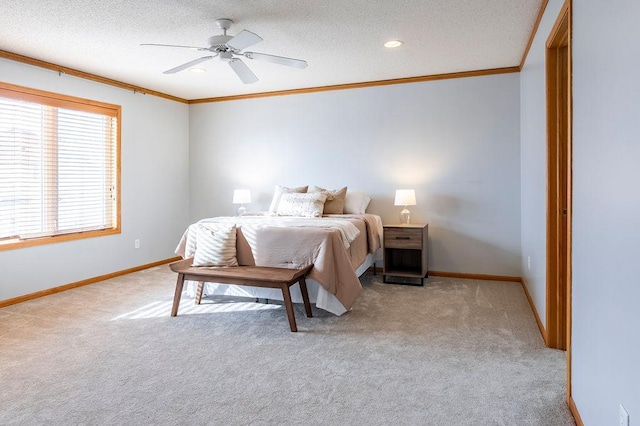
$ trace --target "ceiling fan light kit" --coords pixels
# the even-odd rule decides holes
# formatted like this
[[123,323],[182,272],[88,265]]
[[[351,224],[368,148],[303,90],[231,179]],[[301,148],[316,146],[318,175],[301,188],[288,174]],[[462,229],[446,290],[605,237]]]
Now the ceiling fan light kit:
[[402,44],[403,46],[403,41],[399,40],[390,40],[384,43],[384,47],[389,48],[396,48],[401,46]]
[[223,31],[223,35],[215,35],[208,38],[208,47],[201,47],[177,45],[153,44],[149,43],[141,44],[152,46],[186,48],[200,51],[213,53],[213,55],[207,55],[165,71],[164,74],[173,74],[184,70],[189,69],[198,64],[214,58],[219,57],[222,62],[227,62],[232,69],[244,84],[249,84],[259,81],[257,77],[240,58],[241,57],[253,60],[260,60],[276,64],[302,69],[306,68],[308,64],[303,60],[260,53],[252,52],[242,52],[243,49],[258,43],[264,39],[252,32],[244,30],[234,36],[228,36],[227,32],[233,21],[225,18],[216,20],[216,25]]

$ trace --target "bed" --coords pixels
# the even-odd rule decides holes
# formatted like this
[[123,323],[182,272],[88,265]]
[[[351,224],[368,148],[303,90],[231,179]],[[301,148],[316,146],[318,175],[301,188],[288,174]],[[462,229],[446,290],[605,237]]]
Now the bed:
[[[193,256],[197,249],[197,230],[203,227],[230,226],[235,230],[235,253],[238,265],[250,265],[284,267],[298,267],[312,263],[314,266],[307,279],[310,300],[319,308],[339,316],[348,311],[362,290],[359,278],[374,262],[381,246],[382,224],[380,217],[372,214],[326,214],[321,217],[308,217],[271,215],[206,218],[189,226],[183,235],[175,252],[185,258]],[[228,295],[277,300],[282,300],[282,293],[278,290],[253,287],[242,287],[213,283],[205,283],[204,293],[208,295]],[[303,302],[299,287],[291,287],[292,300],[296,303]],[[195,296],[197,285],[193,283],[187,283],[187,295]]]

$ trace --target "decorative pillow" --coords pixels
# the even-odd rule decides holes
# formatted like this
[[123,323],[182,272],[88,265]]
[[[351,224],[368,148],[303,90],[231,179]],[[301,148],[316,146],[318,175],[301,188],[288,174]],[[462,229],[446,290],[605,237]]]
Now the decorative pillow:
[[199,224],[197,228],[196,241],[196,248],[193,261],[192,266],[238,266],[236,255],[236,226],[223,224]]
[[278,216],[291,216],[314,217],[322,217],[325,202],[328,196],[320,192],[315,192],[313,193],[286,193],[282,195],[278,208],[277,213]]
[[344,214],[364,214],[371,200],[370,198],[362,193],[358,192],[348,191],[345,198],[345,205]]
[[323,214],[344,214],[345,201],[345,197],[347,193],[347,187],[335,190],[329,190],[322,188],[314,186],[309,192],[319,192],[323,193],[327,195],[327,199],[324,206],[324,210]]
[[299,187],[295,188],[290,188],[278,185],[276,185],[274,194],[269,210],[270,213],[276,213],[278,210],[278,206],[281,198],[283,194],[288,193],[307,193],[308,186]]

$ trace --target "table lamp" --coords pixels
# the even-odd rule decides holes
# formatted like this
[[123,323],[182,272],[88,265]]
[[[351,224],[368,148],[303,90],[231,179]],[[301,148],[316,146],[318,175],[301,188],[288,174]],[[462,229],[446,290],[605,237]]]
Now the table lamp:
[[397,189],[395,196],[395,206],[403,206],[403,209],[400,213],[400,223],[409,224],[411,220],[411,213],[406,207],[416,205],[416,201],[415,192],[413,189]]
[[245,203],[251,203],[251,197],[249,189],[235,189],[234,192],[232,204],[240,204],[240,207],[238,209],[238,216],[243,216],[246,212],[246,208],[242,205]]

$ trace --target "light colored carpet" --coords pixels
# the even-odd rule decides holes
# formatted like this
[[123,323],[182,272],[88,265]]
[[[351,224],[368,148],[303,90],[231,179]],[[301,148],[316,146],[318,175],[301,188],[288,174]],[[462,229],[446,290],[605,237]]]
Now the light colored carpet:
[[314,318],[304,318],[302,306],[296,306],[299,333],[290,333],[283,305],[254,303],[250,299],[216,297],[195,308],[190,297],[184,297],[178,317],[169,317],[176,276],[164,266],[0,309],[0,424],[49,425],[203,425],[207,424],[298,425],[574,425],[565,401],[565,353],[545,348],[520,284],[430,277],[424,288],[383,284],[379,276],[363,276],[364,291],[352,311],[339,318],[314,308]]

